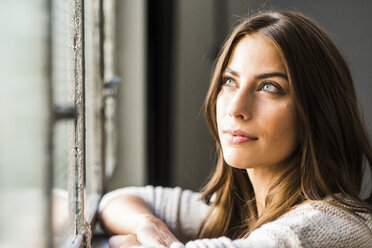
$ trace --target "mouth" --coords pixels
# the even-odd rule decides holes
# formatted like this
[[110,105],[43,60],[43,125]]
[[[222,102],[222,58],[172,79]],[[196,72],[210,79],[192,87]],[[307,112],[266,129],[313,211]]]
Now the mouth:
[[236,130],[226,129],[224,130],[223,131],[224,137],[229,143],[236,144],[241,144],[258,140],[258,138],[253,135],[249,134],[244,131],[240,130]]

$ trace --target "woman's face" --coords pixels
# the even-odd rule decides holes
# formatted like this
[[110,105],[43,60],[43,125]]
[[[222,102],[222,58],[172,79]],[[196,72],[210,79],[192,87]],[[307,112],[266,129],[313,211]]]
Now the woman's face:
[[222,86],[217,98],[217,104],[216,108],[218,131],[225,161],[232,167],[243,168],[273,167],[278,169],[286,165],[287,160],[292,154],[297,146],[296,123],[296,112],[293,98],[284,62],[278,50],[268,38],[256,33],[245,37],[239,41],[234,49],[226,68],[222,73]]

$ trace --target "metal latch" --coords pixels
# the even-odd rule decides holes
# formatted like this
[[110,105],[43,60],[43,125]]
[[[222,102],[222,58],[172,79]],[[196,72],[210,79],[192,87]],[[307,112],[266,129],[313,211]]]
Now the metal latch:
[[55,120],[72,119],[76,118],[76,115],[77,111],[75,106],[71,104],[71,105],[66,104],[66,105],[55,106],[54,109],[53,114],[54,112],[54,118]]
[[119,93],[119,87],[121,82],[121,78],[118,76],[113,76],[108,82],[104,84],[103,94],[104,98],[106,98],[111,97],[116,98]]

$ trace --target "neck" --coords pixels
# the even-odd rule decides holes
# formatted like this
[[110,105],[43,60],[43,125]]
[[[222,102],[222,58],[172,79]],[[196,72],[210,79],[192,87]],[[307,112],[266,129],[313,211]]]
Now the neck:
[[258,214],[258,216],[261,216],[265,208],[265,200],[273,179],[278,173],[269,168],[251,168],[247,169],[248,176],[252,184],[254,190],[257,208]]

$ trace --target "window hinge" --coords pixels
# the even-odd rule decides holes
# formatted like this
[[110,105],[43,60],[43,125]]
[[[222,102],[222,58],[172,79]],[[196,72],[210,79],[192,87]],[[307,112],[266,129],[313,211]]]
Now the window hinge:
[[118,76],[113,76],[109,81],[104,84],[104,93],[103,91],[104,98],[111,97],[117,97],[117,96],[119,92],[119,88],[121,80],[122,79]]

